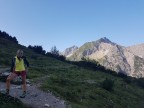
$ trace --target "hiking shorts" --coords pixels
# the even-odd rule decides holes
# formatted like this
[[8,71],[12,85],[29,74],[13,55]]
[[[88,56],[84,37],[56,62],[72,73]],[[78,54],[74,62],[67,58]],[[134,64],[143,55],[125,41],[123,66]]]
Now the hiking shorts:
[[22,77],[26,76],[26,71],[14,71],[14,72],[17,76],[21,76]]

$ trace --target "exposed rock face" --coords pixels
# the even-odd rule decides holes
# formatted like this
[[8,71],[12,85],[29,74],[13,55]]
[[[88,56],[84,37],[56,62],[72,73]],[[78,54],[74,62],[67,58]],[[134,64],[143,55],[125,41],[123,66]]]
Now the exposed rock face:
[[127,48],[128,50],[134,54],[142,58],[144,58],[144,44],[138,44],[140,45],[136,45],[128,47]]
[[140,55],[144,54],[139,52],[138,54],[131,52],[132,48],[127,48],[119,45],[110,41],[110,40],[106,38],[102,38],[96,41],[86,43],[78,49],[70,56],[67,58],[74,61],[79,61],[83,57],[96,60],[97,61],[102,65],[109,69],[113,70],[117,72],[121,72],[129,76],[138,77],[144,77],[144,60]]

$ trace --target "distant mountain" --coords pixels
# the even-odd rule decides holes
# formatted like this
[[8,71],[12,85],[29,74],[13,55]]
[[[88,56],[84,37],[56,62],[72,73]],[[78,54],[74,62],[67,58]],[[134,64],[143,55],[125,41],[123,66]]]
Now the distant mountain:
[[62,56],[63,55],[67,57],[70,57],[78,48],[78,47],[74,45],[75,46],[73,46],[69,48],[68,48],[62,52]]
[[129,51],[138,56],[142,58],[144,58],[144,43],[142,44],[136,45],[128,47],[127,48]]
[[104,66],[108,69],[114,70],[114,71],[123,73],[129,76],[138,77],[144,77],[144,59],[140,56],[138,55],[142,53],[138,53],[138,54],[132,52],[131,49],[133,48],[127,48],[123,46],[121,46],[115,43],[110,41],[110,40],[105,37],[96,41],[90,42],[88,42],[83,45],[78,49],[70,56],[67,59],[74,61],[80,61],[83,57],[98,61],[100,64]]
[[113,45],[115,45],[117,44],[110,41],[110,40],[105,37],[103,38],[102,38],[96,41],[88,42],[83,45],[74,53],[72,53],[74,54],[70,56],[69,59],[74,61],[78,61],[81,60],[82,57],[84,57],[88,56],[92,54],[101,48],[99,46],[101,45],[99,44],[105,43]]

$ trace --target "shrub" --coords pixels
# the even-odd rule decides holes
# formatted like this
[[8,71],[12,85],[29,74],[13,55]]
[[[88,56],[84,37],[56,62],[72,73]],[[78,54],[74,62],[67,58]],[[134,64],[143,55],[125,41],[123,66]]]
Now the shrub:
[[114,82],[113,80],[106,78],[102,83],[102,88],[106,90],[111,91],[113,90]]
[[127,78],[123,78],[124,82],[126,82],[128,84],[132,83],[132,81],[133,81],[131,77],[125,77]]
[[136,80],[136,84],[140,87],[144,88],[144,78],[140,78]]

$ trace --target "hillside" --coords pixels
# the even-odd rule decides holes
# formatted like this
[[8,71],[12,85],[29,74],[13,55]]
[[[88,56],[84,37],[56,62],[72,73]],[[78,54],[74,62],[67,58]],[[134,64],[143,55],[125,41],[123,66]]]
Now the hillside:
[[[46,92],[50,91],[57,96],[58,96],[67,101],[67,104],[71,105],[72,108],[143,108],[144,106],[144,90],[143,79],[137,80],[137,79],[124,76],[119,77],[119,76],[108,70],[103,70],[96,68],[87,68],[87,64],[83,67],[79,67],[79,66],[73,64],[72,62],[60,61],[54,58],[47,56],[38,54],[31,50],[23,46],[6,39],[2,38],[0,38],[0,66],[7,67],[9,67],[12,58],[15,54],[15,53],[19,48],[24,50],[24,55],[26,55],[30,63],[30,69],[28,75],[28,79],[29,77],[33,85],[38,84],[39,84],[40,89],[44,90]],[[111,85],[111,83],[105,83],[105,81],[109,82],[110,81],[114,82],[114,85]],[[111,87],[113,88],[111,90],[107,89],[107,85]]]

